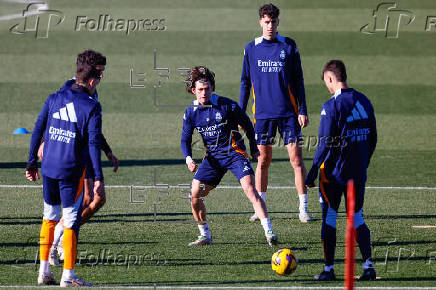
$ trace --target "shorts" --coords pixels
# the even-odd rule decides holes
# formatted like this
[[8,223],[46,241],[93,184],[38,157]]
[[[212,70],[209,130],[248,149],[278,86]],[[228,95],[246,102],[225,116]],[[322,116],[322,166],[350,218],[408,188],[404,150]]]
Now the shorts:
[[[324,168],[321,168],[320,171],[319,190],[319,194],[320,200],[322,207],[329,207],[337,212],[339,208],[341,201],[342,194],[344,195],[346,203],[347,197],[347,185],[342,185],[328,180],[324,171]],[[359,211],[363,208],[365,191],[365,183],[361,184],[354,184],[355,190],[355,212]]]
[[233,151],[227,155],[223,156],[218,156],[207,155],[204,159],[194,177],[194,179],[198,180],[203,183],[209,185],[216,187],[220,182],[225,173],[229,170],[234,174],[238,181],[242,178],[247,175],[254,175],[254,171],[251,166],[250,161],[242,154]]
[[44,220],[59,221],[61,209],[61,202],[63,209],[64,225],[69,228],[72,228],[76,230],[80,227],[81,214],[83,207],[82,208],[83,194],[83,185],[84,173],[81,178],[57,179],[53,179],[43,175],[43,188],[44,210]]
[[296,117],[292,115],[291,117],[287,117],[275,119],[257,119],[254,127],[255,131],[255,136],[257,145],[270,145],[275,143],[275,139],[277,127],[285,146],[286,144],[297,142],[301,135],[301,128]]

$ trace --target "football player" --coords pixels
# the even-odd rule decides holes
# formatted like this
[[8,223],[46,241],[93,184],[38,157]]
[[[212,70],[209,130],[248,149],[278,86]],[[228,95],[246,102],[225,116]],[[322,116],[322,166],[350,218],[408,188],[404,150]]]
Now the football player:
[[[192,172],[196,172],[192,182],[191,195],[191,203],[193,216],[198,223],[200,235],[196,241],[190,243],[189,245],[209,245],[213,242],[206,216],[206,210],[203,199],[214,188],[218,185],[226,172],[230,170],[239,181],[244,192],[252,204],[256,214],[260,219],[268,244],[271,246],[277,243],[277,235],[273,232],[265,203],[260,197],[254,186],[254,173],[249,160],[242,137],[238,130],[238,125],[243,127],[249,140],[251,154],[254,159],[259,154],[254,137],[254,132],[249,118],[240,108],[237,103],[227,98],[213,94],[215,87],[214,73],[204,66],[197,66],[190,70],[186,83],[188,92],[193,94],[196,98],[186,110],[183,119],[183,127],[181,139],[182,152],[185,158],[188,169]],[[192,136],[195,128],[200,135],[206,148],[206,154],[200,166],[192,159]]]
[[346,196],[348,180],[353,179],[355,186],[355,205],[354,224],[357,234],[357,241],[363,258],[363,273],[359,280],[376,280],[376,274],[372,263],[371,250],[370,231],[365,222],[363,215],[363,209],[367,169],[376,146],[377,140],[376,120],[373,107],[369,99],[363,94],[353,89],[348,87],[346,69],[344,63],[339,60],[331,60],[323,67],[322,78],[332,97],[322,106],[319,130],[319,144],[313,160],[313,164],[305,182],[308,187],[313,187],[319,171],[320,175],[319,186],[323,220],[321,231],[321,237],[324,253],[325,265],[321,274],[314,277],[320,281],[331,281],[336,279],[334,272],[334,261],[336,242],[336,220],[342,194]]
[[26,168],[26,176],[28,180],[34,181],[40,178],[37,166],[37,152],[43,136],[45,136],[44,155],[41,167],[43,182],[44,216],[40,234],[40,266],[37,284],[44,285],[56,284],[56,280],[50,270],[49,257],[49,251],[53,241],[55,225],[60,221],[61,202],[63,207],[64,229],[63,241],[65,257],[60,287],[81,286],[91,286],[91,284],[76,276],[74,271],[76,259],[78,238],[83,199],[83,187],[86,168],[90,163],[93,169],[95,180],[93,190],[94,194],[103,194],[104,190],[103,174],[101,164],[101,105],[91,97],[94,93],[104,73],[96,67],[100,65],[106,66],[106,58],[101,54],[91,50],[87,50],[77,56],[76,82],[68,89],[55,92],[47,98],[37,119],[31,138],[28,162]]
[[[84,182],[84,187],[83,208],[81,220],[82,225],[88,221],[106,202],[105,191],[98,195],[94,195],[92,190],[94,181],[94,176],[92,166],[87,166]],[[59,265],[59,257],[62,261],[64,258],[64,253],[62,243],[62,239],[64,230],[63,217],[55,227],[53,244],[50,250],[49,259],[50,265],[57,266]],[[118,168],[118,158],[113,154],[111,149],[104,136],[102,134],[102,148],[108,160],[112,163],[114,172],[117,172]],[[65,82],[65,83],[60,90],[65,90],[70,88],[75,82],[75,77]],[[39,148],[38,152],[38,156],[41,160],[43,159],[44,141]],[[103,72],[105,69],[105,65],[97,65],[96,68]],[[98,94],[96,90],[92,96],[98,102]]]
[[[265,203],[268,184],[268,172],[272,159],[272,143],[274,145],[277,127],[288,153],[291,164],[294,170],[295,184],[299,197],[299,220],[305,223],[312,220],[308,213],[307,206],[307,191],[304,185],[306,171],[302,155],[302,149],[298,142],[301,137],[301,129],[307,126],[309,121],[306,106],[305,91],[299,51],[294,40],[276,33],[279,25],[279,10],[274,4],[266,4],[259,8],[259,24],[262,29],[262,35],[245,46],[241,80],[240,97],[239,104],[245,113],[251,88],[253,92],[253,112],[255,136],[260,153],[256,170],[256,188]],[[259,218],[256,214],[249,218],[251,222]]]

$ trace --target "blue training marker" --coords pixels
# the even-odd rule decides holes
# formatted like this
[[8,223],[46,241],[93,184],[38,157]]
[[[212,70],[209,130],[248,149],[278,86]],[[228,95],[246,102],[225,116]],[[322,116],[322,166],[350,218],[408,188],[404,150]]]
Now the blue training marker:
[[14,134],[29,134],[30,132],[25,128],[18,128],[14,130],[13,133]]

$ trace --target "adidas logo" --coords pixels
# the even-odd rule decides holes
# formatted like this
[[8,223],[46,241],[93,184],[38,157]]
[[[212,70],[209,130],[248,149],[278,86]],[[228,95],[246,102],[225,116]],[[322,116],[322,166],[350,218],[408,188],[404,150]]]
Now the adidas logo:
[[368,116],[362,105],[361,105],[359,101],[357,101],[353,109],[352,108],[352,113],[351,115],[347,117],[346,121],[348,122],[352,122],[358,120],[364,119],[368,119]]
[[249,170],[250,168],[247,166],[245,166],[243,170],[244,172]]
[[77,119],[73,103],[72,102],[67,104],[66,103],[66,107],[64,107],[59,110],[59,112],[55,112],[53,115],[53,118],[71,122],[77,122]]

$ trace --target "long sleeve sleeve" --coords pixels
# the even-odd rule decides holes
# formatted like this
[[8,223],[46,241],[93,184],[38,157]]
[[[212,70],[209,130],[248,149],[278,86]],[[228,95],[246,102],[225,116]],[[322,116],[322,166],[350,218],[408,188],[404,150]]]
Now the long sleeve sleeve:
[[182,153],[185,158],[188,156],[192,156],[192,136],[194,128],[192,124],[190,118],[189,120],[188,110],[186,110],[183,119],[183,127],[181,137],[181,145]]
[[[375,150],[377,142],[377,133],[376,120],[374,115],[374,119],[372,121],[370,130],[369,141],[369,147],[370,145],[369,152],[369,157],[371,158]],[[369,165],[369,162],[368,163]]]
[[102,132],[102,128],[101,107],[98,103],[91,113],[88,126],[88,134],[89,138],[88,143],[90,157],[93,169],[94,169],[95,177],[97,179],[103,179],[103,175],[101,161]]
[[299,114],[303,115],[307,115],[307,110],[305,94],[305,90],[303,73],[299,51],[295,43],[294,50],[292,57],[292,72],[291,85],[294,89],[295,96],[297,99],[299,107]]
[[34,129],[32,133],[32,137],[31,138],[29,154],[27,168],[36,168],[38,158],[37,155],[38,150],[41,143],[46,126],[48,117],[49,107],[49,102],[50,96],[45,102],[37,118]]
[[239,108],[236,104],[232,106],[232,112],[233,118],[235,118],[236,119],[238,124],[243,127],[246,133],[246,135],[249,141],[250,150],[251,154],[258,151],[257,144],[255,138],[255,134],[253,126],[251,121],[247,114],[241,110],[240,106]]
[[239,104],[243,112],[246,112],[248,101],[250,94],[251,84],[250,69],[249,60],[247,49],[246,47],[244,50],[244,56],[242,68],[241,79],[240,93]]
[[309,172],[306,179],[306,184],[312,185],[317,177],[319,168],[325,160],[328,153],[331,148],[331,144],[334,140],[335,136],[337,136],[337,128],[335,120],[335,115],[332,109],[328,109],[325,104],[322,108],[319,128],[318,139],[318,146],[315,154],[313,159],[313,163],[312,167]]

